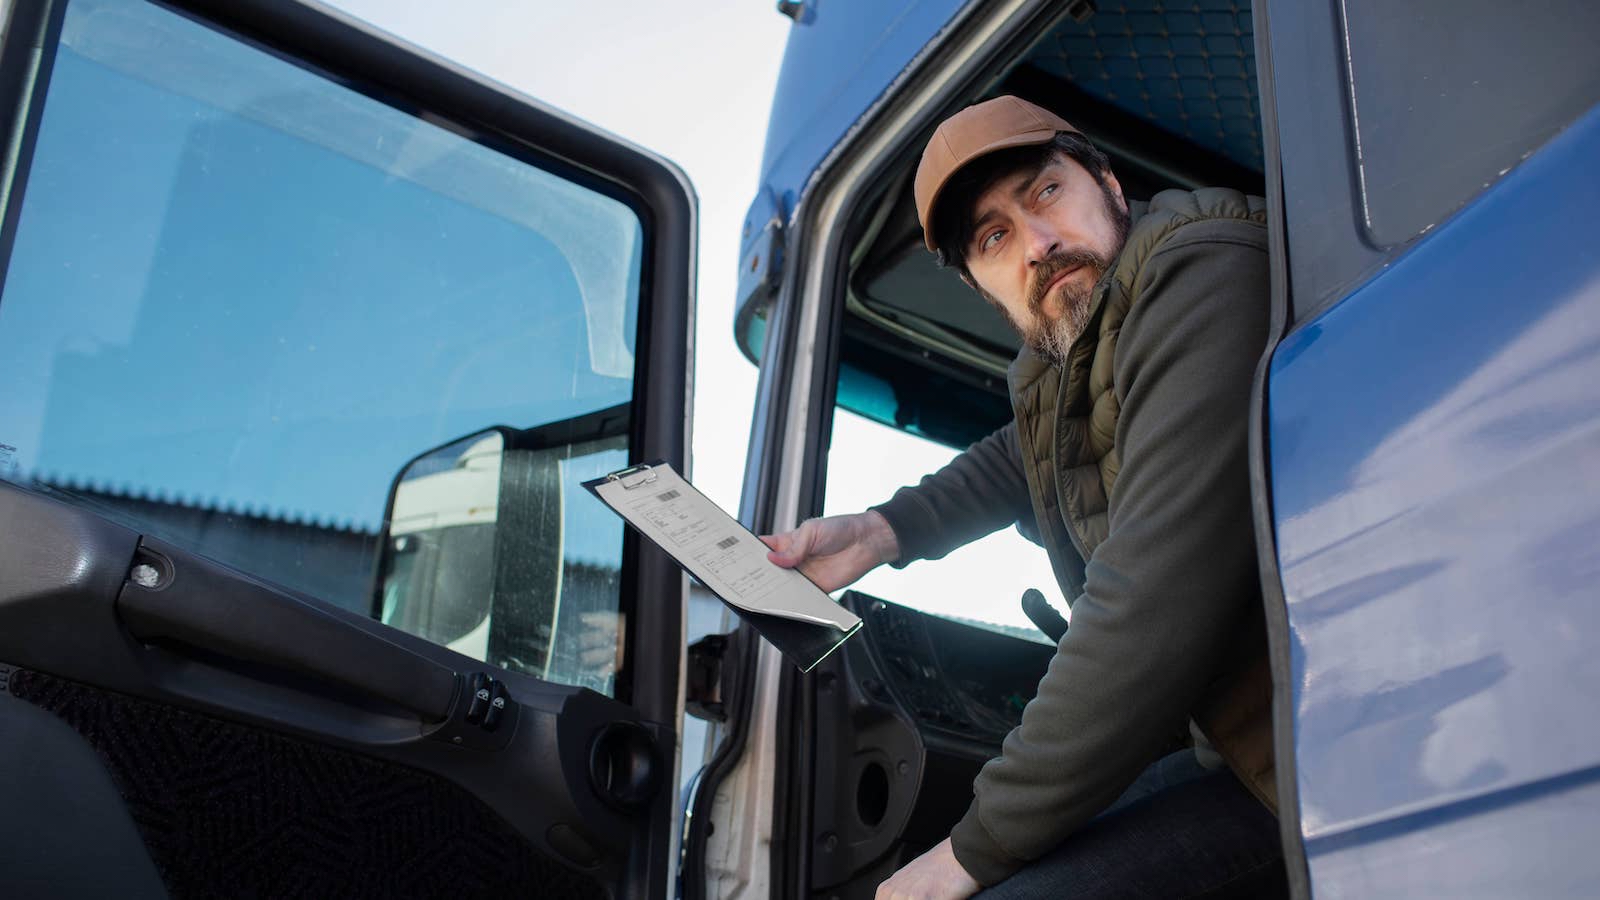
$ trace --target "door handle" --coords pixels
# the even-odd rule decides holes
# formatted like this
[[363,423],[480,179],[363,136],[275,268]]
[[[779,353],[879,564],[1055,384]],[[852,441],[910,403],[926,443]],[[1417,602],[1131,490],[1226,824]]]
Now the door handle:
[[128,580],[116,600],[117,613],[132,635],[147,643],[176,642],[236,660],[249,662],[306,677],[387,702],[434,723],[446,720],[458,693],[458,673],[319,607],[253,578],[154,539],[142,537]]

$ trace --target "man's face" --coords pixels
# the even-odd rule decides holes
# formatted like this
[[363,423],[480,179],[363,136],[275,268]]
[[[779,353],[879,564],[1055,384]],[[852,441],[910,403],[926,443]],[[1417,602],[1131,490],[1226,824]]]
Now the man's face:
[[1128,210],[1115,178],[1107,171],[1104,185],[1073,159],[1057,153],[1039,173],[1021,172],[1001,178],[978,197],[972,210],[975,226],[971,243],[966,249],[966,262],[974,287],[1005,314],[1027,345],[1044,358],[1060,365],[1087,323],[1093,287],[1121,251],[1128,229]]

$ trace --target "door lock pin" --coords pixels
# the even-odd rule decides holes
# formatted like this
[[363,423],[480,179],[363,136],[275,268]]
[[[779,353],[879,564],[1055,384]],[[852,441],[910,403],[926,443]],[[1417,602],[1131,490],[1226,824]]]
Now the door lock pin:
[[156,567],[147,563],[141,563],[132,567],[129,578],[136,584],[143,588],[152,589],[158,586],[160,582],[160,572]]

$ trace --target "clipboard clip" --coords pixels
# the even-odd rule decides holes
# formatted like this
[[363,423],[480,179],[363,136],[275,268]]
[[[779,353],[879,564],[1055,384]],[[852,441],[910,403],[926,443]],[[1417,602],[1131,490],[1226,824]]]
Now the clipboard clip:
[[621,483],[624,490],[631,490],[640,486],[657,482],[658,475],[650,464],[642,464],[620,470],[607,475],[606,480]]

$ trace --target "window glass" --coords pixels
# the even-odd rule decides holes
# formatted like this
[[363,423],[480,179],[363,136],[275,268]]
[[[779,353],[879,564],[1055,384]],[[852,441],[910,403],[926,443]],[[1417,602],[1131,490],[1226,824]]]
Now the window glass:
[[[644,234],[637,214],[614,198],[443,128],[142,0],[72,0],[65,14],[0,305],[0,476],[67,498],[260,577],[353,609],[382,614],[374,580],[390,485],[420,453],[497,425],[524,430],[620,407],[611,432],[586,434],[584,446],[545,448],[557,463],[537,500],[559,513],[538,520],[543,541],[578,578],[559,579],[541,607],[552,616],[571,593],[588,612],[618,610],[622,525],[576,484],[625,463]],[[450,563],[427,571],[435,589],[488,597],[493,521],[434,532],[413,542]],[[470,605],[396,613],[395,624],[448,644],[473,620]],[[552,665],[561,648],[545,647],[537,673],[609,691],[611,662],[592,670]],[[521,632],[560,641],[559,620],[514,623]]]
[[[886,566],[875,569],[852,587],[868,594],[932,614],[1049,644],[1022,611],[1021,596],[1029,588],[1038,588],[1060,613],[1068,614],[1044,550],[1012,528],[996,532],[936,560],[919,561],[899,570]],[[855,513],[886,500],[902,485],[911,484],[949,462],[959,451],[836,408],[829,457],[824,514],[829,515]]]
[[1471,0],[1343,0],[1363,211],[1370,236],[1380,247],[1401,243],[1434,226],[1594,104],[1600,93],[1600,67],[1590,62],[1600,41],[1600,7],[1590,0],[1561,0],[1524,4]]

